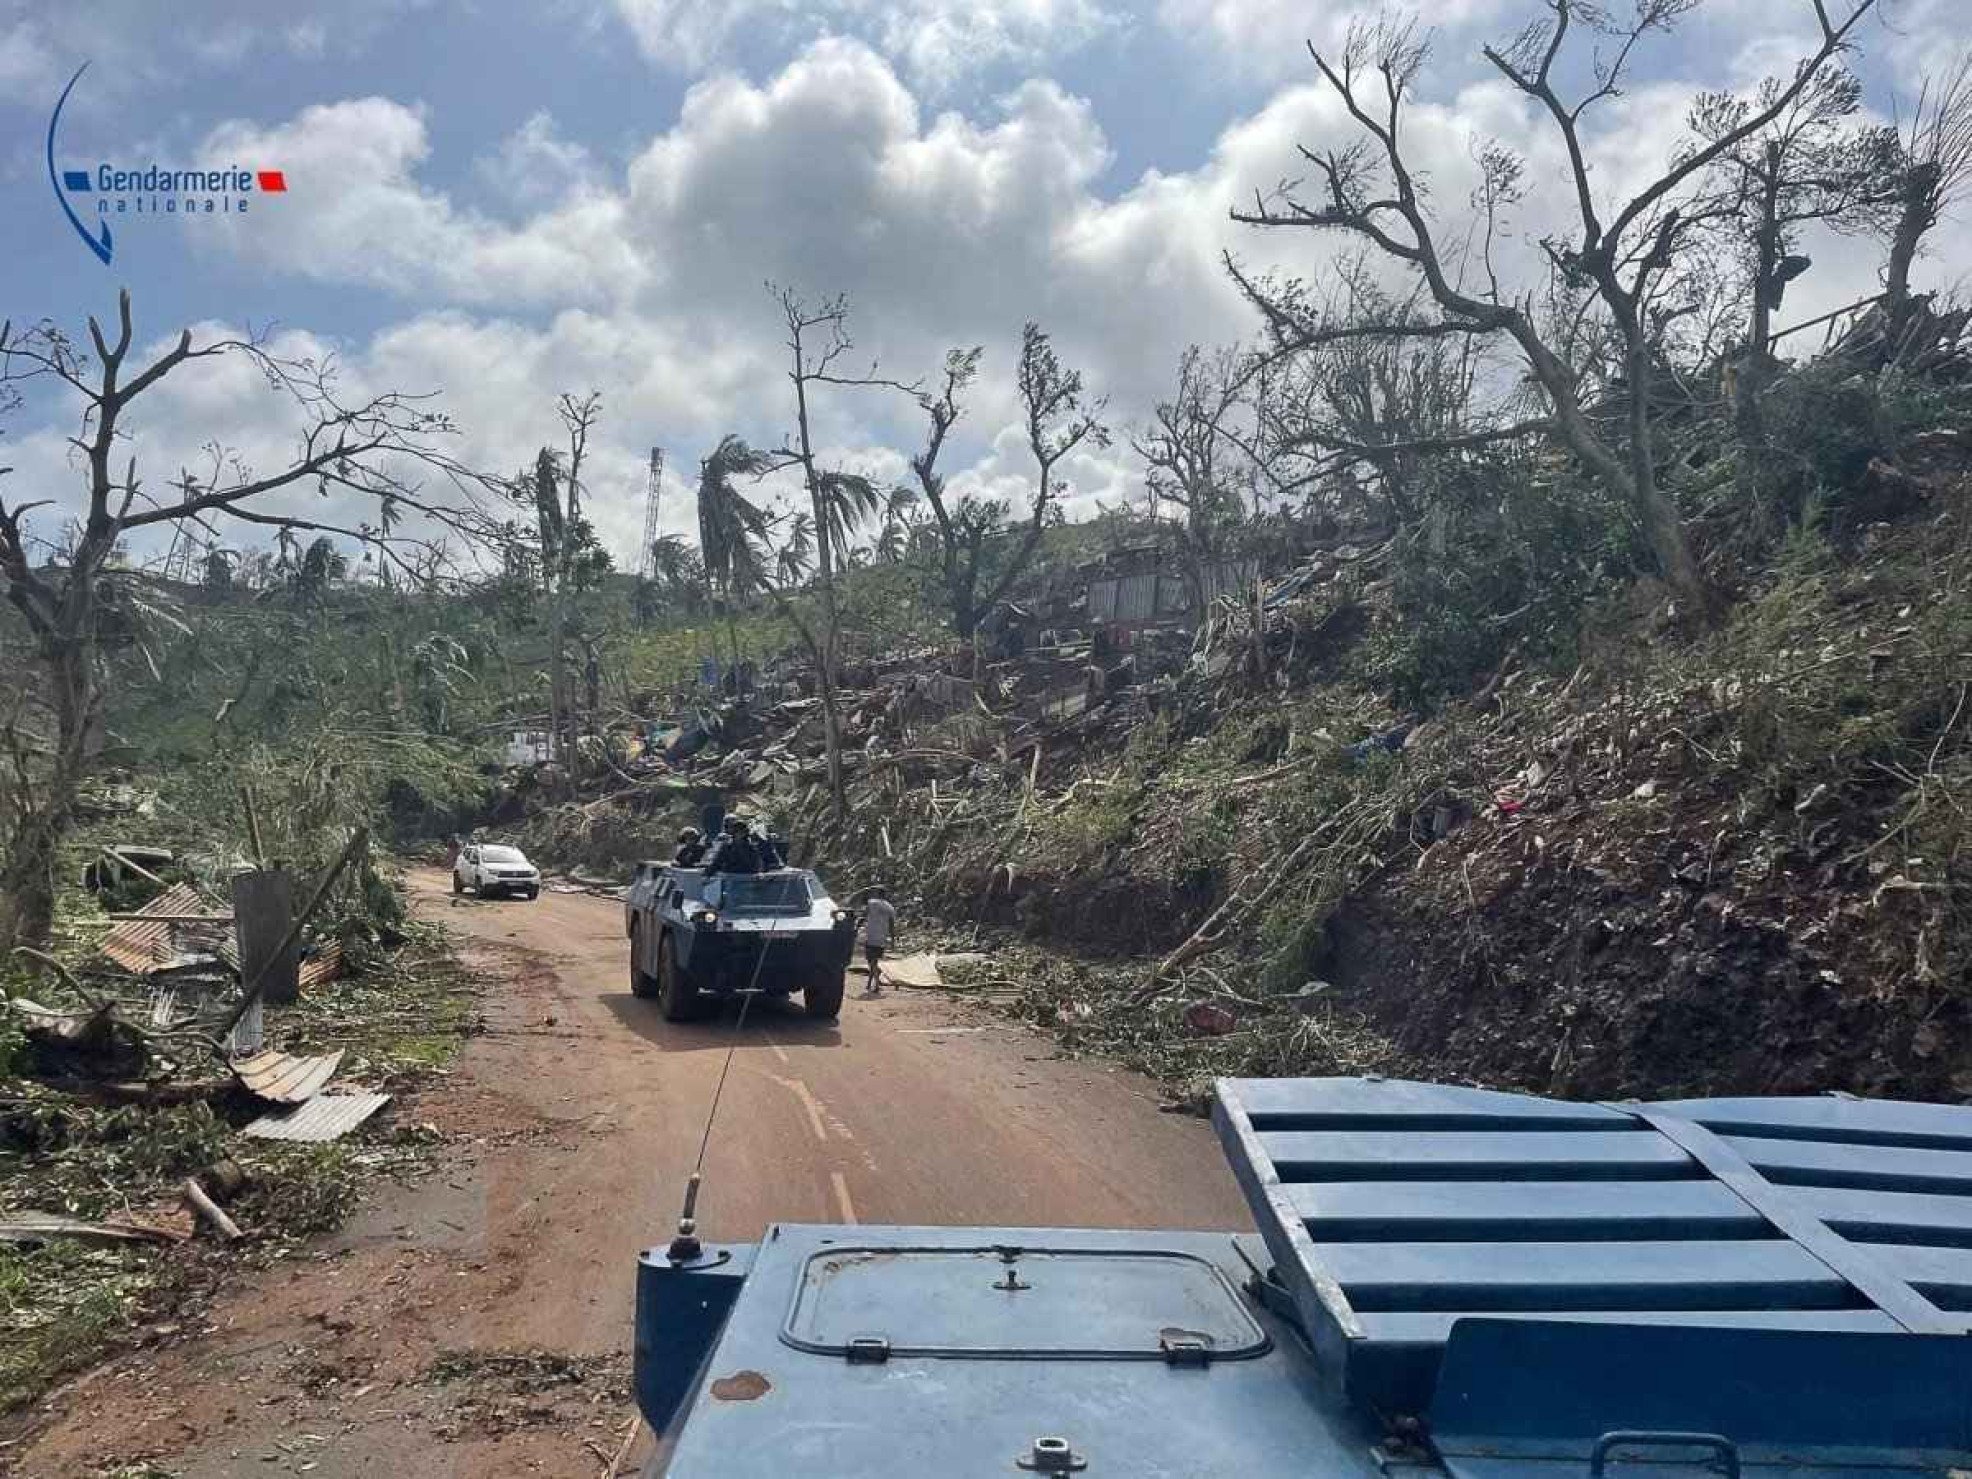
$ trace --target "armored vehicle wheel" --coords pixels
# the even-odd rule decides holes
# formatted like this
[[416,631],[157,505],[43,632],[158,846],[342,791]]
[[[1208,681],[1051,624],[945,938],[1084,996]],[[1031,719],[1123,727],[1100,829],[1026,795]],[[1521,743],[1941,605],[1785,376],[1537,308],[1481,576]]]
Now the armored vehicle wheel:
[[677,965],[672,938],[667,934],[660,938],[658,953],[658,997],[664,1017],[671,1021],[685,1021],[696,1015],[700,1004],[699,993],[684,971]]
[[803,990],[804,1009],[808,1017],[825,1021],[835,1021],[839,1015],[845,992],[846,978],[844,974],[836,974],[822,980],[810,982]]
[[631,944],[630,961],[630,989],[634,997],[646,999],[654,998],[658,993],[658,983],[654,977],[642,969],[637,945],[633,936]]

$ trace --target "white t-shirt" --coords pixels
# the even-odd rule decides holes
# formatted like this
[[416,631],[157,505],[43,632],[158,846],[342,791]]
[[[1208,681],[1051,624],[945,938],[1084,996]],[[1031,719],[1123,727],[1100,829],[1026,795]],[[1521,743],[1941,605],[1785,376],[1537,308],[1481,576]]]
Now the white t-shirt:
[[896,914],[895,908],[887,899],[873,898],[866,905],[864,928],[865,943],[872,946],[884,946],[888,944],[893,931]]

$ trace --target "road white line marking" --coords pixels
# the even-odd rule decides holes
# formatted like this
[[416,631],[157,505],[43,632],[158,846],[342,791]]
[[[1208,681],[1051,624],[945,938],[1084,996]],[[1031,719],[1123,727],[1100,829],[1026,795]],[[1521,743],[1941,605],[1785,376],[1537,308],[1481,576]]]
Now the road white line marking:
[[830,1171],[830,1177],[842,1221],[847,1224],[856,1224],[858,1220],[843,1173],[839,1171]]
[[801,1104],[807,1114],[817,1140],[826,1143],[828,1137],[821,1106],[801,1079],[795,1078],[790,1079],[770,1075],[778,1083],[789,1090]]

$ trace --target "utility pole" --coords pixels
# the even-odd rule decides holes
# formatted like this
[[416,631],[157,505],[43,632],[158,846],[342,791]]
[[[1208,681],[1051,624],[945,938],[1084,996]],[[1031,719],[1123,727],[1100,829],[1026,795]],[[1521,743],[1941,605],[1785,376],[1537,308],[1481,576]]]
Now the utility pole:
[[201,546],[191,520],[177,526],[164,562],[163,573],[165,579],[184,584],[190,580],[195,560],[207,546]]
[[659,512],[664,459],[664,449],[654,445],[650,452],[646,515],[639,561],[639,575],[647,581],[655,576],[654,548],[659,536]]

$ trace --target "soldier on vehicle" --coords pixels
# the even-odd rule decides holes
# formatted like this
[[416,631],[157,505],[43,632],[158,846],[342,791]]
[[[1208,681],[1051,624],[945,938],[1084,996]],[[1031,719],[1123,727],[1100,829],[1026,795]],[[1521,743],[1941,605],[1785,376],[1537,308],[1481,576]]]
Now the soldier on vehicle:
[[712,849],[704,864],[706,873],[755,874],[763,870],[759,849],[751,835],[748,823],[738,818],[729,818],[724,833]]
[[781,843],[763,826],[754,837],[762,871],[774,871],[788,867]]
[[690,868],[700,866],[707,852],[707,847],[698,828],[687,826],[679,834],[673,861],[676,866]]

